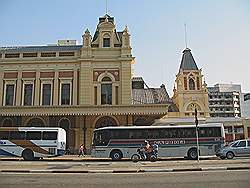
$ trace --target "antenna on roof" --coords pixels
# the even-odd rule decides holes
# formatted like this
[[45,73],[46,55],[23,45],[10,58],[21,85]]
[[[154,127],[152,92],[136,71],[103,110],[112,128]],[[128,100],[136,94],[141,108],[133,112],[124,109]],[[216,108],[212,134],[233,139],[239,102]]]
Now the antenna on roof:
[[186,27],[186,23],[184,23],[185,33],[185,46],[187,49],[187,34]]
[[106,14],[108,14],[108,0],[106,0]]

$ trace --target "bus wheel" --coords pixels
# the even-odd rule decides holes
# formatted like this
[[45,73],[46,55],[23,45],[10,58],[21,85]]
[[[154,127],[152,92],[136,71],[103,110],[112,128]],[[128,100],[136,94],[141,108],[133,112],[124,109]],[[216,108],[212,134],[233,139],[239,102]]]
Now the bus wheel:
[[120,160],[122,157],[122,152],[119,150],[113,150],[110,155],[110,156],[112,159],[113,160]]
[[190,149],[189,149],[187,154],[188,158],[194,160],[198,158],[197,151],[197,149],[196,148],[192,148]]
[[227,159],[233,159],[234,157],[234,153],[229,151],[229,153],[228,151],[226,155]]
[[34,155],[33,151],[29,149],[25,149],[22,153],[22,156],[24,160],[29,160],[27,161],[34,160]]

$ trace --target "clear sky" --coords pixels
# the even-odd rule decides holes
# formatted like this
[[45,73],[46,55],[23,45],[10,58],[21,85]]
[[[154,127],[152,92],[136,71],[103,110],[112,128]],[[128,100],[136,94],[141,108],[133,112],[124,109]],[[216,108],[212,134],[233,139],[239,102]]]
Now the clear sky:
[[[184,30],[184,22],[187,26],[187,36],[188,46],[192,51],[194,57],[199,68],[202,68],[205,79],[208,86],[212,86],[217,83],[230,83],[241,84],[243,92],[250,92],[250,0],[244,0],[145,0],[108,0],[108,11],[110,15],[115,17],[116,26],[118,31],[123,30],[126,24],[131,34],[131,42],[133,50],[133,54],[136,58],[136,63],[134,67],[135,76],[142,76],[148,85],[154,87],[159,87],[163,82],[171,96],[175,78],[179,68],[182,54],[185,47]],[[82,42],[81,37],[82,33],[88,28],[93,36],[99,17],[105,14],[106,0],[0,0],[0,46],[37,45],[44,45],[56,43],[58,39],[77,39],[79,44]]]

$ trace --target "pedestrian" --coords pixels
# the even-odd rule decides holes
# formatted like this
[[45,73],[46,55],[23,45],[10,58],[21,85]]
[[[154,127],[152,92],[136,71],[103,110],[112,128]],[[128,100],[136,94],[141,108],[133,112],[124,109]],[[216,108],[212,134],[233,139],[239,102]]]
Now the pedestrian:
[[80,145],[79,149],[79,153],[78,157],[83,156],[84,156],[84,148],[83,144],[81,145]]

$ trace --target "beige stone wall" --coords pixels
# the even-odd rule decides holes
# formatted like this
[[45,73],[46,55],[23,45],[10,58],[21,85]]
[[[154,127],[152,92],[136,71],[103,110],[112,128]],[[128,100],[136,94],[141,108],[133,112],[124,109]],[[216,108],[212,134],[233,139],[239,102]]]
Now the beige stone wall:
[[93,91],[93,80],[92,75],[93,75],[91,67],[91,62],[81,62],[80,72],[79,81],[80,85],[79,96],[80,101],[79,102],[80,105],[93,105],[93,99],[92,95]]
[[131,62],[127,61],[125,61],[121,63],[121,86],[122,100],[122,104],[131,104],[132,102],[131,97],[132,93],[131,78]]

